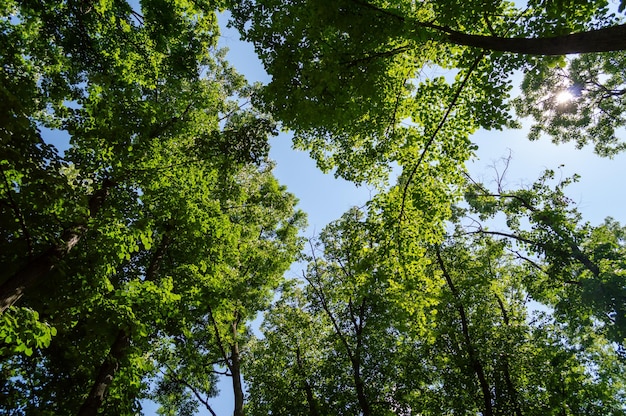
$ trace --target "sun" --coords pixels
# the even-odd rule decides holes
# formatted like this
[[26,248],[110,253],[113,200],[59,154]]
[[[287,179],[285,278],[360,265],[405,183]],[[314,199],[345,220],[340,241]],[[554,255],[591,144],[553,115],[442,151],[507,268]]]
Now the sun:
[[574,95],[567,89],[566,89],[557,93],[555,97],[556,104],[561,105],[561,104],[565,104],[571,101],[574,97]]

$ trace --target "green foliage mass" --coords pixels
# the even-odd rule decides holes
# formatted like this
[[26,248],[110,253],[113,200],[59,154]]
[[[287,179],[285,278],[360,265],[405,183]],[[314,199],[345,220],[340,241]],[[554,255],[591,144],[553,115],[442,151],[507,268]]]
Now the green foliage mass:
[[[393,256],[392,230],[377,234],[381,219],[373,205],[364,210],[352,210],[323,231],[318,243],[312,244],[309,265],[302,281],[284,285],[281,299],[268,311],[262,337],[253,343],[247,371],[250,382],[250,414],[370,414],[440,414],[537,415],[553,414],[624,415],[624,390],[623,367],[623,285],[617,276],[623,261],[622,227],[610,220],[596,228],[582,223],[563,196],[564,182],[552,189],[547,175],[529,189],[494,192],[475,182],[467,185],[467,201],[455,208],[454,220],[440,242],[423,241],[418,260]],[[488,218],[490,212],[506,212],[511,229],[492,231],[475,217]],[[597,262],[607,268],[596,274],[587,269]],[[526,203],[533,209],[513,206]]]
[[[307,0],[285,1],[249,0],[233,3],[233,25],[253,44],[272,79],[259,97],[259,102],[295,133],[295,146],[309,150],[323,170],[335,169],[337,175],[356,181],[378,181],[386,176],[391,161],[412,169],[411,165],[420,163],[415,153],[430,151],[431,143],[449,143],[450,147],[458,148],[464,139],[466,152],[462,157],[447,155],[438,159],[461,164],[470,156],[468,134],[479,128],[500,129],[519,126],[517,116],[533,115],[536,122],[531,138],[545,131],[558,142],[575,140],[578,144],[594,143],[599,154],[606,155],[621,150],[622,144],[615,131],[623,126],[622,89],[623,59],[619,58],[624,46],[619,41],[624,35],[607,31],[605,37],[592,40],[583,36],[570,43],[561,36],[604,28],[621,29],[621,18],[612,13],[606,1],[529,1],[522,6],[506,1],[451,1]],[[553,66],[563,62],[562,56],[576,50],[575,46],[586,42],[591,46],[602,44],[605,54],[594,53],[575,58],[567,69],[567,81],[559,80]],[[556,83],[579,90],[576,102],[566,106],[554,105]],[[527,77],[521,102],[511,104],[512,75],[521,70]],[[417,141],[407,140],[406,129],[423,138]],[[413,151],[412,160],[402,158],[406,149]],[[455,134],[434,129],[440,123]]]
[[[530,188],[506,191],[500,181],[495,191],[470,179],[463,164],[473,156],[472,134],[479,129],[504,129],[520,126],[520,117],[532,117],[531,140],[547,134],[556,142],[575,141],[580,147],[593,143],[598,154],[610,157],[623,149],[623,51],[621,18],[612,13],[607,2],[529,1],[522,6],[502,1],[458,1],[252,0],[232,3],[232,22],[254,46],[272,80],[255,99],[295,134],[295,146],[310,151],[320,168],[357,183],[385,183],[392,168],[400,170],[396,184],[384,187],[363,209],[354,209],[326,228],[311,245],[304,280],[284,285],[281,299],[268,311],[261,338],[254,342],[248,365],[250,414],[381,414],[480,414],[485,415],[624,414],[623,345],[623,227],[611,219],[599,226],[586,225],[563,190],[573,179],[554,183],[554,173],[549,171]],[[513,74],[524,74],[520,97],[511,98]],[[563,59],[587,42],[606,45]],[[558,101],[564,88],[571,92],[570,101]],[[505,225],[489,229],[501,217]]]
[[[1,295],[7,306],[0,329],[2,412],[9,414],[136,414],[153,384],[174,383],[183,396],[194,390],[214,396],[216,379],[206,370],[214,364],[199,366],[184,345],[202,342],[208,331],[201,323],[212,310],[222,326],[236,313],[242,335],[257,311],[265,308],[301,246],[297,234],[304,223],[303,214],[295,209],[296,199],[272,177],[272,164],[267,158],[269,136],[276,133],[272,118],[245,104],[253,90],[224,60],[224,52],[217,50],[219,4],[174,1],[142,2],[140,10],[125,2],[67,2],[4,2],[2,8],[2,136],[1,187],[2,255]],[[177,373],[164,371],[172,365],[196,376],[200,386],[181,384]],[[216,340],[201,349],[211,362],[226,340]],[[171,399],[158,393],[154,398],[171,408]],[[172,348],[173,359],[161,353],[165,347]],[[68,148],[59,153],[54,143]]]
[[[508,190],[500,177],[493,187],[472,180],[464,166],[477,150],[470,137],[476,130],[517,127],[517,116],[534,118],[531,140],[546,133],[559,142],[593,143],[598,154],[610,156],[622,150],[623,48],[614,34],[623,27],[604,1],[528,1],[524,9],[505,1],[405,1],[319,0],[215,2],[178,0],[114,1],[5,1],[0,4],[0,359],[0,411],[5,414],[135,415],[147,398],[157,401],[161,415],[192,415],[202,408],[212,414],[221,375],[231,378],[236,415],[537,415],[625,415],[624,357],[626,337],[625,228],[611,218],[596,226],[584,222],[565,190],[577,177],[558,181],[550,170],[529,187]],[[304,247],[299,232],[306,223],[295,198],[273,177],[267,137],[277,134],[276,119],[295,133],[295,146],[309,150],[322,168],[350,180],[386,185],[363,208],[352,208]],[[217,50],[219,31],[216,13],[228,8],[244,38],[253,42],[273,81],[264,87],[250,87]],[[565,34],[580,33],[618,45],[564,59],[557,55],[573,50]],[[512,72],[523,71],[522,95],[511,100]],[[282,276],[296,259],[306,264],[301,280]],[[573,93],[570,102],[558,102],[555,89],[563,87]],[[387,187],[387,173],[396,166],[400,171],[396,183]],[[260,335],[251,323],[265,311]]]

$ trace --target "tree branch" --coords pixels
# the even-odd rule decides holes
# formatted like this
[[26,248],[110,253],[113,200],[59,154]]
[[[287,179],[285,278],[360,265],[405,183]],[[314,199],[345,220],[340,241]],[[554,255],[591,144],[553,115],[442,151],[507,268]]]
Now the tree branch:
[[477,376],[482,393],[485,409],[484,416],[493,416],[493,412],[490,389],[488,384],[486,378],[482,364],[478,358],[474,349],[469,332],[469,323],[460,295],[449,274],[446,267],[440,252],[440,248],[437,244],[435,247],[437,261],[449,288],[455,300],[461,321],[462,331],[465,341],[471,366]]
[[404,186],[399,216],[398,218],[400,223],[404,214],[405,205],[409,187],[417,170],[424,159],[426,153],[434,141],[439,132],[447,120],[458,100],[463,89],[467,83],[471,74],[485,55],[484,53],[481,53],[474,61],[468,70],[463,80],[457,89],[448,107],[446,112],[436,128],[426,143],[419,157],[417,162],[411,171]]
[[581,53],[591,53],[617,51],[626,49],[626,25],[620,25],[565,35],[536,38],[512,38],[469,34],[454,30],[447,27],[425,22],[414,21],[415,26],[433,29],[443,35],[443,39],[453,44],[479,48],[486,51],[505,52],[529,55],[554,56]]
[[213,416],[217,416],[208,402],[208,398],[204,399],[196,389],[188,382],[180,378],[172,367],[168,364],[164,363],[170,373],[163,375],[168,375],[171,379],[177,383],[181,384],[188,388],[194,395],[198,401],[202,403],[205,407],[211,414]]

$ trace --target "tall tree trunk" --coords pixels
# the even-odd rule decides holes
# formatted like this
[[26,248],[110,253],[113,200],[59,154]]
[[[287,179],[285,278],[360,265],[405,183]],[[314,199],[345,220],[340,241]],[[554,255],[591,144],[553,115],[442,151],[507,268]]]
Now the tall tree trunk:
[[107,356],[100,368],[88,397],[84,401],[78,413],[78,416],[96,416],[100,407],[104,401],[105,395],[116,374],[119,371],[120,361],[126,356],[130,341],[129,333],[124,330],[120,330],[117,335]]
[[372,414],[369,402],[366,395],[365,390],[365,384],[360,373],[360,359],[356,358],[352,363],[353,371],[353,378],[355,383],[355,387],[357,395],[357,399],[363,416],[369,416]]
[[233,343],[231,346],[230,366],[234,396],[234,416],[244,416],[244,411],[243,407],[244,403],[244,396],[241,378],[240,363],[240,354],[236,338],[237,336],[237,323],[236,321],[232,323],[233,339]]
[[[120,329],[112,345],[109,353],[100,367],[97,375],[89,394],[80,409],[78,415],[83,416],[97,415],[98,411],[104,400],[105,395],[115,376],[119,370],[119,363],[127,354],[131,339],[128,331]],[[161,262],[171,241],[167,232],[163,236],[160,243],[149,264],[144,279],[147,281],[153,281],[157,278]]]
[[439,247],[436,247],[436,253],[438,262],[447,284],[455,299],[458,312],[460,316],[462,328],[462,332],[466,346],[471,368],[478,379],[481,392],[483,397],[484,411],[484,416],[494,416],[491,393],[486,377],[483,366],[475,351],[469,332],[469,324],[465,310],[461,300],[460,295],[449,274],[442,258]]
[[492,51],[506,52],[530,55],[538,55],[549,56],[582,53],[594,53],[626,50],[626,25],[620,25],[599,29],[559,36],[538,38],[510,38],[467,34],[444,27],[432,24],[416,22],[416,26],[427,27],[445,33],[444,38],[454,44],[474,47]]
[[[87,219],[85,222],[77,224],[63,232],[60,238],[60,242],[45,251],[30,261],[11,276],[0,285],[0,314],[4,313],[7,309],[16,303],[28,289],[34,286],[47,276],[47,274],[55,268],[58,262],[64,258],[75,246],[80,240],[87,230]],[[105,179],[100,189],[93,194],[89,200],[89,217],[93,218],[102,207],[108,193],[108,189],[115,184],[108,179]]]

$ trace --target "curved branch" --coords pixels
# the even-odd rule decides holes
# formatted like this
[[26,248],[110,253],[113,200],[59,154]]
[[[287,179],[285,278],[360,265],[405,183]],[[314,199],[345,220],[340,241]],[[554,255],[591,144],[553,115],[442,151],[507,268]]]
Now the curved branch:
[[[408,18],[390,10],[371,4],[366,0],[351,0],[356,4],[385,16],[390,17],[400,23],[412,23],[416,27],[434,30],[443,40],[453,44],[478,48],[488,51],[499,52],[505,52],[529,55],[554,56],[581,53],[593,53],[626,50],[626,24],[619,25],[564,35],[533,38],[514,38],[491,35],[479,35],[466,33],[433,23],[424,22]],[[490,32],[494,32],[487,20],[487,25]]]
[[469,34],[434,24],[416,21],[415,26],[433,29],[438,32],[444,34],[443,38],[453,44],[478,48],[489,51],[514,53],[528,55],[555,56],[582,53],[593,53],[626,50],[626,25],[620,25],[565,35],[535,38],[511,38],[496,36],[489,36]]

